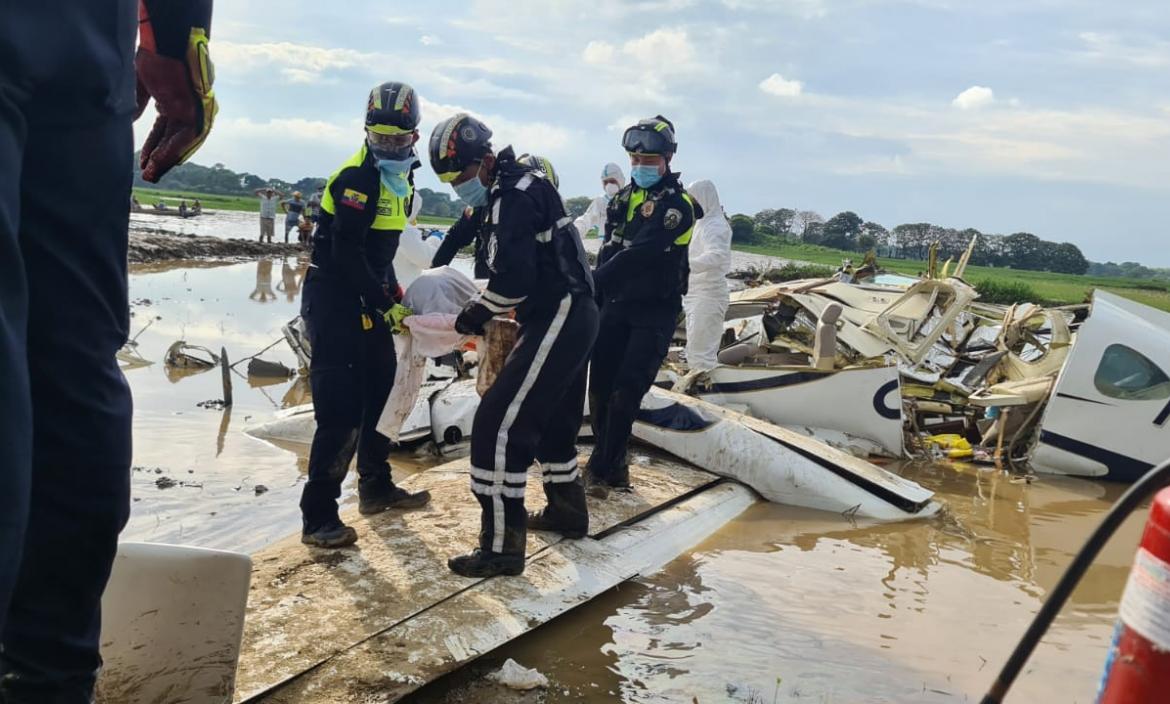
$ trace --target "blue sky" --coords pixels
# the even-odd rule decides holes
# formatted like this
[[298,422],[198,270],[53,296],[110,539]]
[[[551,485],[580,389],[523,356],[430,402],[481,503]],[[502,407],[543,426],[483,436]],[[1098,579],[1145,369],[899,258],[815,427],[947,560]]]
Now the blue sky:
[[[621,129],[639,117],[663,113],[676,123],[681,147],[674,163],[686,181],[708,177],[718,185],[728,213],[783,206],[816,211],[826,217],[847,209],[888,226],[919,221],[998,232],[1029,231],[1047,239],[1076,242],[1090,258],[1170,266],[1165,233],[1170,207],[1170,18],[1163,0],[1026,0],[491,0],[418,2],[217,2],[212,46],[221,111],[216,129],[195,160],[285,178],[328,173],[358,146],[367,90],[382,80],[406,80],[424,99],[423,141],[436,121],[460,109],[482,115],[503,143],[550,157],[559,170],[564,196],[597,194],[599,173],[605,161],[625,162],[619,144]],[[420,172],[422,185],[440,188],[427,166]]]

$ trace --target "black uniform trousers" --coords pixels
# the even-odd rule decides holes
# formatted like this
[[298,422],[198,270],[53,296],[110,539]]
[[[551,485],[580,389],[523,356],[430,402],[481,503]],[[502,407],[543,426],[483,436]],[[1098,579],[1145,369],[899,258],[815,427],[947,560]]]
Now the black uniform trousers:
[[99,666],[100,600],[110,573],[119,533],[128,518],[132,400],[115,356],[128,334],[127,238],[132,159],[134,2],[54,4],[6,10],[0,25],[0,701],[7,703],[66,704],[88,702]]
[[343,282],[312,267],[303,288],[301,312],[307,328],[311,348],[310,379],[316,424],[310,455],[307,481],[303,490],[301,504],[305,532],[311,532],[338,520],[337,500],[341,493],[341,486],[356,451],[360,495],[372,498],[388,494],[393,488],[388,460],[391,441],[375,429],[393,385],[396,369],[395,346],[391,330],[376,313],[369,312],[372,329],[363,330],[361,297]]
[[591,360],[589,382],[590,421],[596,444],[587,465],[591,478],[618,486],[628,485],[627,447],[642,398],[650,388],[667,353],[677,322],[680,306],[678,302],[606,302],[601,309],[599,332]]
[[528,469],[536,458],[541,464],[544,485],[575,482],[579,477],[576,442],[582,422],[586,387],[585,376],[589,353],[597,334],[598,316],[595,302],[588,295],[566,295],[551,314],[522,322],[519,339],[496,380],[484,395],[474,417],[471,441],[471,490],[482,507],[480,548],[486,551],[515,554],[524,552],[527,519],[524,504]]

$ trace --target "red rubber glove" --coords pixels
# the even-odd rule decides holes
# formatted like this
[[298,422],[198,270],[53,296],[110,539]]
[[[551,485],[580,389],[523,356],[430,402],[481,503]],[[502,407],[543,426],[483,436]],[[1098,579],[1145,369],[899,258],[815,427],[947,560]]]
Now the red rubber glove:
[[201,146],[211,129],[218,108],[212,87],[214,71],[208,52],[206,34],[201,30],[192,30],[187,55],[182,60],[161,55],[144,43],[138,50],[136,58],[138,117],[153,97],[158,116],[142,148],[140,164],[145,181],[156,182],[173,167],[185,161]]

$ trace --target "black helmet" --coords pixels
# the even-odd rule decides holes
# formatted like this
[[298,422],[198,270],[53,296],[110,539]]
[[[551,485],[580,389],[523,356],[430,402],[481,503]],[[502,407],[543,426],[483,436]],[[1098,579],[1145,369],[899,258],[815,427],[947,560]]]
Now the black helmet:
[[372,89],[369,95],[365,119],[366,129],[379,134],[393,135],[413,132],[417,128],[420,121],[420,108],[418,98],[413,88],[407,84],[399,82],[386,82]]
[[521,164],[541,172],[554,187],[559,190],[559,180],[555,170],[550,160],[542,156],[531,154],[523,154],[516,160]]
[[437,124],[431,136],[429,146],[429,155],[432,168],[442,182],[449,183],[470,165],[482,159],[491,149],[491,130],[481,121],[465,113],[460,113]]
[[653,154],[664,155],[676,153],[677,147],[673,125],[666,117],[658,116],[641,120],[635,125],[627,129],[623,135],[622,146],[629,153]]

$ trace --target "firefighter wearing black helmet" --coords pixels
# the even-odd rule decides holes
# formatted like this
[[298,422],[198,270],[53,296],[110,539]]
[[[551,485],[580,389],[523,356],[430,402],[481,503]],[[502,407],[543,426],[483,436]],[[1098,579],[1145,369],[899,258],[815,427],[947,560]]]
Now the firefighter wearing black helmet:
[[[456,573],[466,576],[518,575],[523,571],[526,528],[559,532],[567,537],[583,537],[588,531],[588,516],[575,443],[583,415],[586,363],[596,334],[598,317],[591,276],[579,236],[545,170],[519,163],[511,147],[493,154],[488,126],[462,113],[440,123],[432,134],[429,151],[432,168],[465,203],[485,214],[476,233],[484,245],[489,273],[487,288],[463,310],[456,320],[456,329],[465,334],[480,334],[491,317],[514,313],[521,328],[518,341],[493,385],[485,393],[474,417],[471,442],[471,489],[482,508],[479,547],[469,554],[451,558],[447,564]],[[524,497],[528,469],[534,459],[540,461],[547,505],[542,511],[525,516]]]
[[[487,259],[486,242],[477,235],[484,231],[483,225],[487,214],[483,208],[474,209],[469,207],[449,229],[432,259],[431,266],[435,267],[448,265],[460,250],[474,243],[474,276],[478,279],[487,279],[490,275],[490,270],[486,263]],[[559,190],[559,180],[551,161],[539,155],[525,154],[516,159],[520,164],[540,171],[554,187]]]
[[330,176],[322,196],[320,218],[313,237],[312,265],[303,289],[301,312],[307,326],[312,351],[310,378],[317,426],[310,453],[308,477],[302,495],[303,543],[319,547],[340,547],[354,543],[357,533],[339,519],[337,503],[342,482],[356,451],[359,477],[359,512],[368,515],[394,508],[416,508],[430,500],[427,492],[410,493],[394,485],[388,461],[390,440],[376,431],[376,424],[392,387],[396,369],[393,333],[403,316],[402,292],[394,273],[393,260],[413,199],[413,171],[419,164],[414,146],[418,139],[419,97],[409,85],[390,81],[374,88],[368,96],[365,123],[366,138],[358,151]]
[[677,149],[673,124],[659,116],[642,120],[625,131],[622,143],[631,159],[631,182],[617,193],[608,206],[604,238],[594,275],[602,308],[599,331],[591,362],[589,396],[595,446],[587,467],[590,494],[605,498],[611,489],[629,487],[627,446],[641,399],[649,389],[667,353],[677,322],[689,274],[687,250],[695,220],[703,213],[681,185],[679,174],[671,171],[671,160]]

